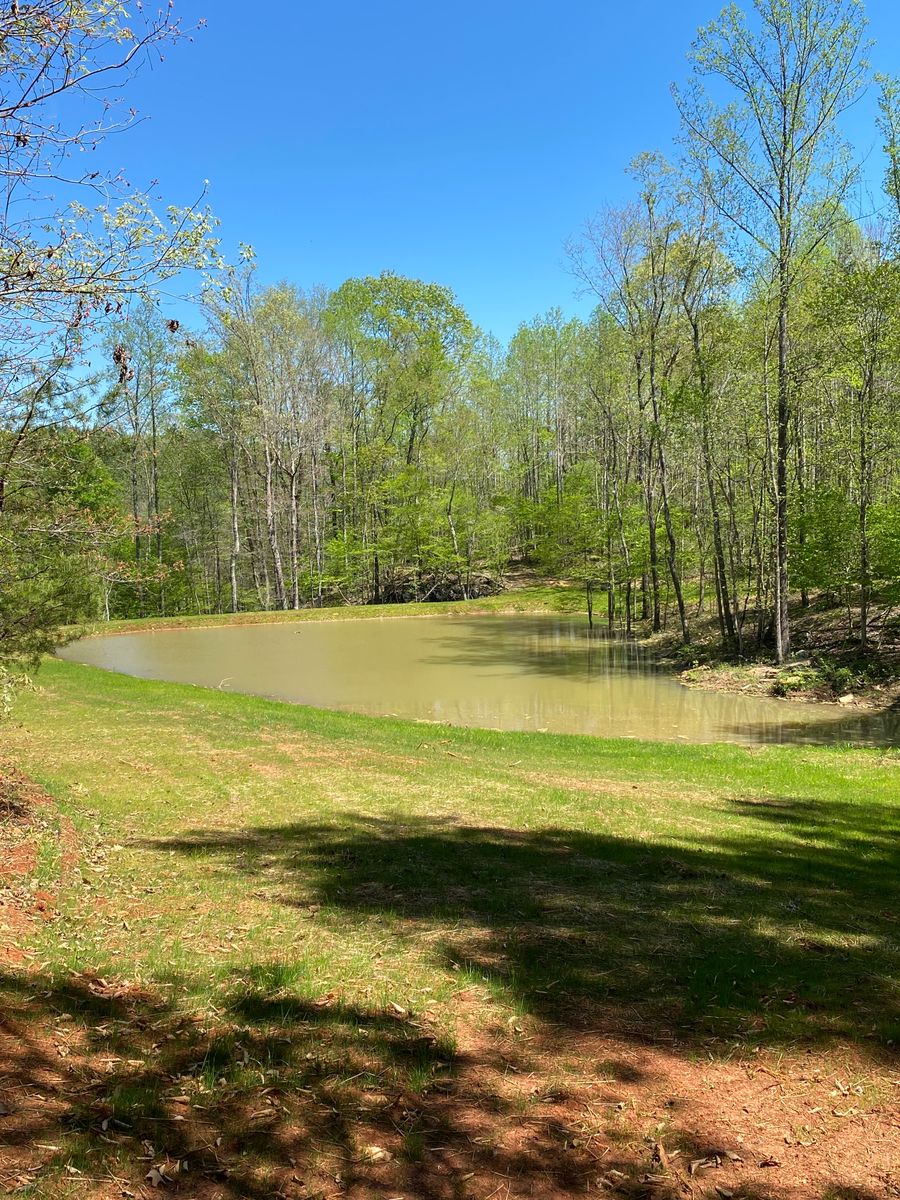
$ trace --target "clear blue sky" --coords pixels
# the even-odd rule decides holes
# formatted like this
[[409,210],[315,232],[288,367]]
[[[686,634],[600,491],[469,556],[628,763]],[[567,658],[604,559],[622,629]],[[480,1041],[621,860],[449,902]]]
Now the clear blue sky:
[[[476,322],[506,340],[521,322],[558,304],[565,312],[586,311],[565,268],[564,241],[603,203],[624,201],[629,186],[622,169],[642,149],[670,150],[677,126],[668,84],[687,75],[685,54],[697,26],[717,14],[721,0],[567,0],[486,0],[440,5],[424,0],[328,3],[297,0],[179,0],[177,8],[188,24],[206,17],[206,27],[137,80],[127,96],[150,119],[115,142],[114,152],[138,187],[158,178],[166,202],[189,202],[209,178],[210,202],[221,220],[225,252],[232,258],[241,240],[256,247],[262,280],[338,286],[347,276],[375,274],[386,268],[453,287]],[[871,59],[880,70],[900,71],[900,7],[895,0],[869,0],[870,33],[878,41]],[[855,106],[845,125],[875,180],[881,173],[872,94]]]

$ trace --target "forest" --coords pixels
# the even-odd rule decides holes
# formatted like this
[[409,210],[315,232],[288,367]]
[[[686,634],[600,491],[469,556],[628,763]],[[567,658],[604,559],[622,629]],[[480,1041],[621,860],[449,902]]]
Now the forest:
[[[875,72],[862,0],[747,0],[701,26],[683,62],[664,30],[696,23],[688,5],[562,5],[295,4],[216,0],[205,23],[143,0],[13,0],[0,6],[0,1196],[37,1200],[570,1200],[897,1200],[900,994],[900,80]],[[587,60],[585,96],[602,98],[567,145],[606,152],[587,208],[543,136],[577,114],[567,85]],[[524,183],[539,174],[579,202],[569,231],[532,196],[523,238],[514,222]],[[163,198],[212,162],[231,174],[180,206]],[[477,220],[438,193],[455,172],[485,205]],[[520,296],[499,242],[502,221],[536,289]],[[517,306],[501,342],[481,317],[501,289]],[[296,269],[323,228],[329,286]],[[425,238],[395,177],[423,181]],[[541,216],[564,269],[544,288]],[[670,124],[658,111],[659,61],[671,62]],[[390,239],[368,234],[371,211],[397,220]],[[638,98],[661,149],[635,137]],[[155,141],[142,122],[148,95],[163,111]],[[314,160],[335,168],[300,197]],[[887,49],[900,17],[881,5]]]
[[[475,327],[450,287],[392,274],[350,279],[333,291],[290,281],[264,287],[251,246],[232,267],[217,258],[209,218],[176,247],[182,263],[207,267],[198,320],[188,328],[131,280],[113,277],[64,316],[66,339],[91,325],[90,374],[77,375],[70,350],[15,375],[4,396],[0,469],[6,572],[1,640],[16,654],[43,648],[55,627],[87,619],[475,597],[501,588],[511,568],[582,583],[611,631],[674,631],[688,645],[695,623],[714,624],[722,647],[731,654],[791,654],[791,611],[817,597],[846,611],[846,636],[863,648],[877,640],[900,595],[900,497],[897,454],[900,352],[900,94],[892,79],[869,80],[860,8],[810,1],[787,21],[788,4],[763,4],[758,32],[734,9],[701,31],[691,51],[693,74],[673,95],[684,129],[676,154],[642,153],[629,166],[632,200],[589,217],[565,247],[572,284],[595,303],[591,317],[567,319],[559,308],[523,322],[507,346]],[[858,163],[840,136],[840,118],[867,85],[880,89],[878,136],[884,148],[883,194],[860,214]]]

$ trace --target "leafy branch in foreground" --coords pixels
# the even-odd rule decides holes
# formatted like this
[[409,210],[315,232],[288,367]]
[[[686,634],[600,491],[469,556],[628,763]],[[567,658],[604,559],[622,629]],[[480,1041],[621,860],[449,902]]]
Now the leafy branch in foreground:
[[76,613],[81,592],[65,567],[90,549],[97,535],[97,510],[72,508],[72,498],[38,465],[59,420],[77,430],[85,407],[72,373],[105,317],[120,313],[131,297],[149,294],[155,284],[187,268],[201,269],[218,264],[215,221],[207,207],[169,207],[157,214],[148,195],[132,186],[121,171],[104,168],[95,153],[109,134],[126,129],[138,119],[134,109],[126,108],[123,89],[137,67],[187,35],[170,7],[152,18],[115,0],[40,0],[7,6],[0,15],[0,415],[0,590],[4,611],[0,626],[0,660],[28,658],[54,641],[57,622]]

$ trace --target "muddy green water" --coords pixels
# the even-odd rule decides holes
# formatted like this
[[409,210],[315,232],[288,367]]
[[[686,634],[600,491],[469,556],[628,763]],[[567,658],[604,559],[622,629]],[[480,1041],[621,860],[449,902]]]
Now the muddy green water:
[[320,621],[153,632],[86,639],[63,649],[61,657],[139,677],[208,686],[326,708],[508,730],[533,730],[661,740],[756,742],[856,742],[880,745],[897,744],[900,724],[896,718],[849,713],[835,705],[803,705],[784,701],[690,689],[656,670],[637,646],[591,635],[583,618],[496,615]]

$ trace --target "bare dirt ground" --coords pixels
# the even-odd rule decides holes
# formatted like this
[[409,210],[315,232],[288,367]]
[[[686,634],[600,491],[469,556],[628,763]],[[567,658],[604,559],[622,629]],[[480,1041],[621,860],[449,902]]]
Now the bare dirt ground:
[[779,696],[779,682],[789,672],[764,663],[749,663],[737,668],[729,664],[709,665],[687,668],[679,673],[680,680],[688,686],[728,692],[780,698],[793,703],[832,703],[850,711],[882,712],[900,704],[900,678],[879,682],[868,682],[854,686],[838,695],[828,685],[820,684],[792,689],[788,696]]

